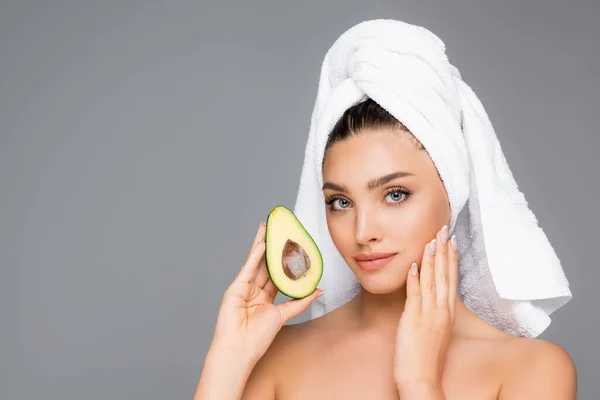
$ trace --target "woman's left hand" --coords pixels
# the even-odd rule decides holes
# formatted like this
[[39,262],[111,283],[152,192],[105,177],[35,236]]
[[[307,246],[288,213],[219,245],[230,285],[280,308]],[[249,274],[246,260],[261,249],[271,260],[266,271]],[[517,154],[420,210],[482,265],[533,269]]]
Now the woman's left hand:
[[[457,273],[458,257],[457,252],[448,239],[448,227],[438,231],[435,239],[425,245],[420,271],[417,272],[416,263],[409,270],[407,280],[407,297],[404,311],[400,319],[397,334],[394,361],[394,377],[396,385],[401,393],[413,387],[431,387],[440,390],[446,352],[454,323],[457,286]],[[457,239],[453,238],[454,245]]]

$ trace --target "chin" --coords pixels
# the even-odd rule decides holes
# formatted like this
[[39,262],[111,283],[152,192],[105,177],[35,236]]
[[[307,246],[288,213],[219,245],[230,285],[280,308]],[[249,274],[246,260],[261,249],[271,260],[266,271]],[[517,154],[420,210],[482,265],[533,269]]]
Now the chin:
[[405,276],[408,272],[404,273],[393,268],[374,272],[366,272],[359,269],[359,270],[355,272],[360,283],[363,288],[370,293],[375,294],[385,294],[397,292],[403,288],[406,284],[406,280]]

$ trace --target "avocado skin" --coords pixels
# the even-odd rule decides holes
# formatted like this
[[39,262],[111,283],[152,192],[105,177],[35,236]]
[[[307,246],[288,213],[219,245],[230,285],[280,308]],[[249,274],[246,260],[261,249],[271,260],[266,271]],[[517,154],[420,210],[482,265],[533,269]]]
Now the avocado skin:
[[[323,273],[323,265],[322,256],[320,250],[316,244],[314,240],[306,230],[298,219],[299,224],[302,228],[307,236],[315,243],[315,247],[317,251],[320,258],[321,264],[321,269],[318,277],[315,281],[315,285],[313,289],[304,296],[294,296],[289,293],[276,282],[272,278],[268,262],[268,257],[266,257],[266,250],[268,247],[268,242],[266,233],[265,235],[265,262],[270,278],[279,291],[283,294],[291,298],[295,299],[299,299],[307,297],[313,293],[316,289],[322,277]],[[291,209],[285,206],[281,205],[275,205],[271,210],[268,215],[266,219],[266,224],[268,227],[269,220],[272,213],[276,208],[283,208],[285,209],[297,218]]]

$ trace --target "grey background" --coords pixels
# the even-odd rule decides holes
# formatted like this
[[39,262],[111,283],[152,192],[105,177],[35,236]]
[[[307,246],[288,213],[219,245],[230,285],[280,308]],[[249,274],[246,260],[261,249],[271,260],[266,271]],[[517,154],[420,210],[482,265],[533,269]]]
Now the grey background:
[[293,207],[322,57],[335,39],[354,23],[373,18],[395,18],[426,27],[444,39],[450,59],[479,96],[490,115],[516,179],[563,262],[575,298],[553,316],[553,324],[541,337],[558,343],[569,351],[578,366],[581,399],[597,398],[600,349],[598,342],[598,180],[599,72],[600,3],[591,0],[557,1],[406,0],[250,1],[3,1],[0,9],[0,399],[168,399],[192,397],[211,336],[221,296],[245,258],[258,224],[277,203]]

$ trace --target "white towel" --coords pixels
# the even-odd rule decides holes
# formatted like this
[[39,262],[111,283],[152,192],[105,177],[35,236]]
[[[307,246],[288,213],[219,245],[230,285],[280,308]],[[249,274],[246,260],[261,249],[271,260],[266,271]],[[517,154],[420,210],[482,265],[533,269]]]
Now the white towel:
[[425,28],[395,20],[379,19],[359,23],[342,34],[327,52],[323,61],[294,212],[321,249],[324,263],[324,272],[319,286],[326,294],[311,304],[311,318],[316,318],[346,303],[357,294],[359,283],[333,244],[326,223],[321,164],[328,134],[346,109],[369,96],[405,125],[424,146],[438,170],[448,194],[451,208],[450,234],[456,234],[459,246],[459,295],[467,306],[491,324],[513,335],[536,337],[550,325],[549,315],[569,301],[572,297],[561,263],[518,187],[508,166],[491,123],[479,99],[462,79],[458,70],[449,63],[442,40]]

